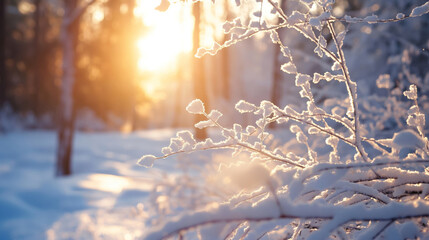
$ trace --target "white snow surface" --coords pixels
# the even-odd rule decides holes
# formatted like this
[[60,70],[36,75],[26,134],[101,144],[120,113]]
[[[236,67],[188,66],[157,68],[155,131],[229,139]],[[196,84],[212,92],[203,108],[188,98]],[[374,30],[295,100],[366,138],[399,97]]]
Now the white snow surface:
[[56,133],[52,131],[19,131],[0,134],[0,240],[17,239],[135,239],[143,234],[144,226],[144,213],[147,207],[144,203],[153,187],[153,183],[162,177],[160,171],[166,171],[174,175],[175,163],[175,158],[170,158],[166,161],[157,161],[157,168],[148,169],[136,164],[137,160],[144,154],[159,152],[162,146],[167,145],[170,138],[175,134],[176,130],[155,130],[125,134],[116,132],[106,133],[76,133],[73,156],[72,177],[54,178],[54,160],[56,144]]
[[[241,175],[234,171],[234,178],[230,181],[244,180],[249,185],[249,178],[256,178],[255,187],[262,186],[260,190],[231,199],[229,203],[216,203],[194,211],[188,211],[178,208],[175,215],[166,215],[169,218],[150,226],[145,226],[152,218],[153,207],[150,203],[155,185],[165,179],[164,173],[173,176],[182,174],[175,157],[157,160],[154,168],[145,168],[135,163],[143,155],[156,154],[174,138],[187,143],[195,141],[188,131],[179,131],[175,129],[164,129],[138,132],[127,134],[115,132],[105,133],[76,133],[73,157],[73,175],[69,177],[54,178],[54,161],[56,142],[56,133],[49,131],[18,131],[0,135],[0,239],[46,239],[51,240],[74,239],[159,239],[166,236],[172,236],[182,229],[189,229],[201,224],[205,226],[200,230],[214,239],[223,239],[231,229],[225,222],[239,222],[244,219],[249,221],[251,228],[247,239],[255,239],[278,223],[288,223],[298,218],[304,219],[313,218],[326,220],[317,232],[306,235],[310,239],[327,239],[336,228],[351,221],[367,221],[375,218],[380,224],[357,238],[365,239],[384,227],[383,223],[390,219],[415,218],[429,214],[429,206],[426,200],[418,199],[400,203],[394,201],[381,190],[399,186],[392,195],[399,196],[406,191],[413,191],[413,186],[405,186],[409,182],[420,183],[429,181],[425,172],[403,170],[393,167],[377,169],[377,173],[383,178],[392,180],[374,184],[370,187],[356,182],[372,175],[371,171],[364,171],[359,174],[348,174],[348,167],[366,168],[370,163],[359,163],[337,164],[321,163],[304,170],[297,180],[291,173],[297,171],[280,166],[279,171],[261,171],[262,166],[244,168]],[[347,205],[347,200],[344,200],[345,205],[326,205],[328,200],[318,199],[308,202],[299,200],[299,195],[325,189],[324,188],[353,192],[364,197],[368,195],[383,204],[370,209],[364,204]],[[405,223],[386,230],[386,237],[398,230],[402,236],[412,237],[418,234],[423,235],[413,223]],[[392,144],[401,144],[402,138],[409,141],[411,134],[406,130],[393,137]],[[271,190],[278,180],[288,187],[288,192],[278,192],[274,198]],[[260,200],[250,204],[238,203],[252,195],[256,196],[262,194]],[[370,164],[380,165],[392,161],[386,158]],[[178,179],[174,186],[186,185],[186,179]],[[151,165],[155,157],[151,156],[147,165]],[[190,231],[187,239],[196,239]],[[206,151],[204,156],[210,159],[210,153]],[[298,127],[293,127],[294,132],[302,130]],[[242,231],[248,227],[244,224]],[[274,239],[267,235],[266,239]]]

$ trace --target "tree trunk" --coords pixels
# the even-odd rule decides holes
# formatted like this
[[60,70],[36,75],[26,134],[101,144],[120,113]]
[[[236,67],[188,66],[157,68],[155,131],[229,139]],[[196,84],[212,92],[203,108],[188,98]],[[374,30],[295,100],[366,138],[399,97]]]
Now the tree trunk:
[[[205,105],[206,109],[208,109],[209,104],[207,91],[206,87],[206,83],[203,58],[199,58],[193,57],[193,69],[194,89],[195,97],[203,101]],[[193,8],[193,13],[195,20],[194,24],[193,37],[193,53],[196,53],[199,47],[200,43],[200,35],[201,13],[201,2],[197,1],[199,2],[194,3]],[[195,128],[195,137],[199,140],[203,140],[207,138],[207,133],[206,129]],[[196,123],[200,121],[205,120],[204,116],[197,114],[195,118]]]
[[77,5],[77,0],[64,0],[65,12],[62,29],[63,62],[62,68],[63,72],[60,93],[59,123],[56,174],[58,176],[64,176],[72,174],[71,163],[74,130],[74,106],[73,91],[75,83],[76,61],[76,48],[78,37],[79,20],[77,19],[70,21],[72,14],[76,9]]
[[230,98],[230,88],[229,84],[230,78],[230,73],[229,58],[230,50],[229,48],[225,48],[220,52],[219,52],[221,60],[222,70],[222,79],[220,80],[222,85],[221,86],[221,95],[225,100],[229,100]]
[[33,112],[35,116],[39,116],[40,112],[39,103],[39,97],[41,85],[41,71],[42,65],[40,53],[41,35],[40,17],[41,9],[41,0],[34,0],[35,9],[34,16],[33,15],[35,26],[34,26],[33,53],[33,86],[32,106]]
[[[230,55],[230,48],[228,47],[229,48],[224,48],[220,53],[223,71],[222,72],[222,80],[221,78],[222,86],[222,95],[224,99],[229,100],[230,98],[230,64]],[[230,5],[229,0],[227,0],[224,2],[226,17],[225,21],[232,21],[231,16]],[[224,42],[229,40],[230,36],[230,34],[225,34],[224,37]]]
[[[131,126],[131,130],[134,131],[138,130],[138,116],[136,108],[137,104],[137,91],[136,91],[138,83],[136,78],[137,72],[136,74],[135,68],[128,68],[129,71],[131,71],[129,77],[131,77],[132,85],[131,83],[130,93],[131,103],[130,110]],[[128,23],[132,24],[132,28],[131,28],[133,32],[137,32],[138,31],[134,16],[132,9],[134,9],[135,5],[135,0],[128,0],[128,8],[129,10],[127,15],[126,15]],[[128,51],[129,49],[130,61],[131,59],[130,64],[136,64],[138,60],[138,57],[133,50],[133,48],[127,48]],[[131,38],[127,38],[128,42],[132,47],[134,39],[137,37],[134,33]]]
[[173,110],[173,121],[172,126],[173,128],[177,128],[181,127],[181,117],[184,107],[182,102],[182,98],[185,87],[185,85],[184,87],[185,82],[184,80],[185,76],[184,72],[185,64],[183,64],[183,61],[178,61],[177,64],[178,64],[177,77],[178,85],[177,83],[177,88],[175,92],[175,98]]
[[[282,55],[280,46],[276,45],[275,46],[274,56],[273,67],[273,80],[271,94],[271,101],[274,105],[279,106],[281,100],[282,92],[282,81],[284,74],[281,70],[282,60],[281,62]],[[285,13],[286,9],[286,4],[287,0],[283,0],[281,3],[281,8]],[[280,39],[281,41],[282,35],[283,37],[284,28],[281,28],[277,30]],[[275,123],[269,124],[269,128],[275,128]]]
[[275,45],[274,59],[273,80],[271,94],[271,102],[277,106],[280,104],[281,96],[281,83],[283,75],[283,73],[281,70],[282,61],[281,60],[281,53],[280,46]]
[[5,61],[6,59],[5,52],[6,46],[5,48],[6,30],[6,0],[2,0],[1,2],[0,0],[0,109],[2,108],[6,101],[7,100],[6,95],[7,86],[6,73]]

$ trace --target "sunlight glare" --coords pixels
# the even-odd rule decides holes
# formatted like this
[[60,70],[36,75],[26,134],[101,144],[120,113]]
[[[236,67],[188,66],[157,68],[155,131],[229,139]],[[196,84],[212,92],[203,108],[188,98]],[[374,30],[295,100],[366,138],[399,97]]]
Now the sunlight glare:
[[82,181],[81,181],[79,185],[84,188],[96,190],[100,191],[109,192],[116,194],[121,193],[122,189],[129,185],[129,180],[124,177],[107,174],[101,174],[95,173],[97,174],[92,174],[88,176],[88,178]]
[[138,39],[137,44],[139,52],[138,68],[142,71],[148,71],[152,72],[170,70],[175,68],[175,64],[179,55],[185,52],[190,52],[192,48],[192,18],[189,12],[189,7],[183,4],[174,4],[165,12],[160,12],[154,9],[159,5],[160,1],[146,1],[138,0],[136,7],[133,12],[135,16],[141,18],[145,25],[149,27],[145,35]]
[[20,1],[18,5],[18,11],[22,14],[29,14],[35,12],[36,8],[36,6],[32,3],[28,1]]
[[94,23],[100,23],[104,18],[104,13],[102,9],[97,9],[97,10],[93,12],[92,19]]

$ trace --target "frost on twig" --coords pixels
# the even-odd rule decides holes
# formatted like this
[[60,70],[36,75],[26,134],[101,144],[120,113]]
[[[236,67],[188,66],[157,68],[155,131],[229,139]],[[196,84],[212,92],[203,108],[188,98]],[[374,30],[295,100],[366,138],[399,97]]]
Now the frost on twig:
[[[293,76],[303,104],[299,107],[290,105],[278,106],[269,101],[263,101],[257,104],[241,100],[234,105],[239,113],[255,116],[255,121],[246,126],[236,122],[229,127],[221,124],[220,119],[225,116],[218,110],[206,109],[203,102],[198,99],[192,101],[186,108],[189,113],[202,115],[206,119],[194,125],[199,128],[216,128],[221,136],[200,142],[196,141],[191,131],[179,131],[159,156],[149,155],[141,157],[139,163],[147,167],[156,166],[156,161],[175,155],[191,157],[195,151],[226,149],[231,157],[222,156],[222,161],[213,160],[207,167],[212,175],[221,177],[206,176],[195,181],[203,186],[197,187],[194,181],[187,181],[193,191],[201,193],[198,200],[203,196],[205,203],[188,211],[176,211],[159,221],[146,232],[145,239],[159,239],[178,236],[182,238],[239,239],[283,239],[293,237],[301,237],[305,239],[367,239],[394,236],[401,239],[418,238],[429,238],[427,228],[429,216],[429,142],[425,134],[425,117],[418,96],[425,84],[408,69],[411,63],[409,52],[405,51],[395,60],[403,65],[403,74],[410,83],[409,89],[404,92],[394,75],[385,73],[374,79],[376,86],[389,94],[388,98],[377,97],[359,98],[357,84],[352,78],[344,50],[347,45],[348,26],[355,24],[372,24],[391,23],[421,16],[429,12],[429,2],[413,8],[409,15],[398,13],[390,18],[383,18],[373,15],[358,17],[337,17],[332,13],[334,1],[302,0],[298,9],[281,10],[278,0],[254,1],[259,8],[251,10],[248,18],[238,18],[224,23],[223,29],[231,38],[222,44],[215,43],[211,49],[199,49],[197,57],[207,54],[215,54],[220,50],[261,33],[269,35],[272,42],[280,48],[284,61],[281,65],[282,71]],[[326,62],[329,66],[325,72],[303,73],[293,55],[293,49],[286,45],[277,32],[281,28],[291,29],[302,35],[315,53],[315,58]],[[331,91],[343,91],[346,97],[340,100],[327,99],[323,105],[318,102],[316,85],[324,85],[327,81],[332,87]],[[376,134],[386,128],[385,121],[394,121],[398,126],[389,136]],[[295,137],[282,143],[279,136],[283,131]],[[267,127],[271,124],[277,124],[280,128],[273,132]],[[269,8],[271,14],[261,11],[261,4]],[[232,187],[228,190],[221,191],[215,186]],[[268,18],[270,14],[279,20],[274,23]],[[241,1],[236,1],[237,8],[246,4]],[[402,102],[406,97],[409,101],[408,105]]]
[[[297,219],[322,219],[324,223],[319,226],[321,230],[309,235],[315,239],[326,238],[337,229],[353,225],[357,221],[363,221],[368,225],[366,230],[362,229],[355,234],[373,231],[370,222],[400,221],[409,220],[413,222],[412,226],[417,229],[424,227],[418,223],[414,223],[414,219],[429,217],[429,204],[424,200],[428,194],[427,186],[429,179],[427,172],[409,171],[409,166],[429,166],[429,160],[425,159],[402,160],[397,158],[395,154],[387,155],[379,158],[370,163],[338,163],[342,161],[338,153],[338,142],[342,141],[352,146],[356,144],[341,133],[336,133],[335,128],[318,125],[325,119],[332,119],[352,129],[349,122],[343,121],[340,117],[321,112],[319,115],[305,111],[300,113],[292,108],[280,109],[266,100],[258,106],[242,100],[236,104],[236,109],[244,114],[254,114],[260,117],[254,126],[250,125],[245,128],[236,123],[232,128],[227,128],[218,123],[222,114],[214,109],[208,115],[201,100],[193,100],[186,109],[191,113],[204,115],[209,123],[199,124],[203,127],[218,127],[224,139],[217,141],[209,139],[203,142],[196,142],[189,130],[178,132],[176,137],[171,140],[170,145],[162,150],[164,155],[157,158],[151,155],[143,157],[141,162],[146,165],[151,165],[154,160],[178,154],[210,149],[231,149],[235,152],[249,152],[249,159],[248,166],[238,164],[232,178],[233,181],[239,182],[250,174],[257,180],[255,186],[263,186],[251,195],[238,195],[222,205],[199,212],[186,213],[177,215],[176,220],[168,221],[154,229],[147,235],[147,239],[156,239],[195,229],[204,228],[204,232],[214,234],[207,230],[211,227],[227,229],[238,222],[243,221],[250,223],[249,236],[259,235],[257,224],[269,223],[271,233],[278,225],[279,221],[286,220],[293,222]],[[296,141],[308,147],[308,154],[301,156],[285,152],[280,148],[268,149],[263,140],[269,135],[264,128],[271,122],[282,124],[292,121],[302,126],[292,125],[290,131],[296,135]],[[396,134],[390,141],[385,140],[381,143],[391,148],[394,153],[398,147],[415,147],[416,150],[424,146],[424,142],[420,136],[411,132]],[[334,149],[328,157],[318,157],[309,144],[309,139],[301,128],[307,128],[311,138],[327,136],[326,143]],[[365,214],[357,220],[355,211],[388,213],[393,207],[411,209],[417,203],[419,207],[413,210],[415,215],[397,211],[397,215],[379,215],[373,218]],[[262,174],[265,168],[251,166],[255,161],[263,164],[276,163],[270,173]],[[329,212],[329,216],[312,215],[310,209]],[[415,201],[423,199],[411,204],[407,199],[411,197]],[[246,175],[240,175],[239,171],[244,171]],[[376,170],[376,175],[369,170]]]

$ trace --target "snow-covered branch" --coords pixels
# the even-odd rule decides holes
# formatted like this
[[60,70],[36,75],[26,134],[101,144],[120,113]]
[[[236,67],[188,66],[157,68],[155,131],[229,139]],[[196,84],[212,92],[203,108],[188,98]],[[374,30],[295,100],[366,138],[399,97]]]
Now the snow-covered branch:
[[[235,193],[217,201],[210,199],[206,205],[188,212],[175,214],[166,221],[162,221],[147,232],[144,239],[160,239],[176,236],[183,238],[197,235],[217,239],[270,239],[271,235],[282,239],[301,236],[305,239],[328,239],[332,236],[341,239],[363,239],[385,237],[394,234],[407,238],[429,237],[427,222],[429,215],[429,141],[425,134],[425,116],[422,105],[418,100],[418,89],[423,87],[420,80],[406,68],[403,75],[413,83],[403,92],[397,86],[394,90],[390,74],[384,74],[376,79],[377,88],[391,90],[388,101],[383,98],[377,99],[377,106],[372,106],[373,98],[359,99],[357,82],[352,80],[344,45],[349,27],[359,23],[377,24],[382,23],[393,23],[411,18],[417,18],[429,12],[429,2],[413,8],[408,16],[399,12],[394,19],[383,19],[373,16],[337,18],[333,16],[334,1],[300,1],[300,7],[285,10],[274,0],[255,1],[255,11],[247,18],[237,18],[224,24],[225,33],[230,34],[230,39],[222,45],[215,43],[212,49],[200,49],[196,55],[216,54],[219,50],[261,33],[269,35],[273,44],[279,47],[284,59],[281,70],[295,77],[295,83],[303,102],[302,107],[278,106],[269,101],[262,101],[259,105],[241,100],[234,106],[238,113],[255,115],[255,122],[246,126],[236,123],[227,128],[218,121],[224,115],[218,110],[207,110],[201,100],[197,99],[191,102],[186,109],[189,113],[201,115],[206,119],[194,125],[199,128],[216,128],[222,135],[215,140],[210,138],[198,143],[190,131],[182,131],[172,138],[168,147],[163,148],[161,157],[147,155],[140,160],[140,164],[151,167],[156,160],[174,155],[217,149],[229,149],[233,152],[231,157],[208,164],[216,173],[216,184],[233,188],[238,186]],[[291,29],[300,33],[314,50],[315,57],[328,59],[322,65],[331,64],[325,73],[304,73],[292,55],[291,47],[284,43],[276,30],[281,28]],[[314,93],[321,89],[313,87],[323,81],[332,82],[330,91],[342,91],[344,98],[334,101],[334,106],[321,104]],[[404,122],[413,129],[397,129],[388,136],[370,132],[381,124],[375,122],[381,118]],[[296,137],[285,142],[276,137],[284,131]],[[409,57],[405,51],[401,59],[404,65],[410,65]],[[402,95],[412,101],[408,104],[400,104]],[[280,127],[274,132],[268,127],[274,123]],[[271,10],[270,14],[261,11],[263,4]],[[384,103],[387,112],[377,112]],[[237,7],[241,6],[241,1],[236,1]]]

